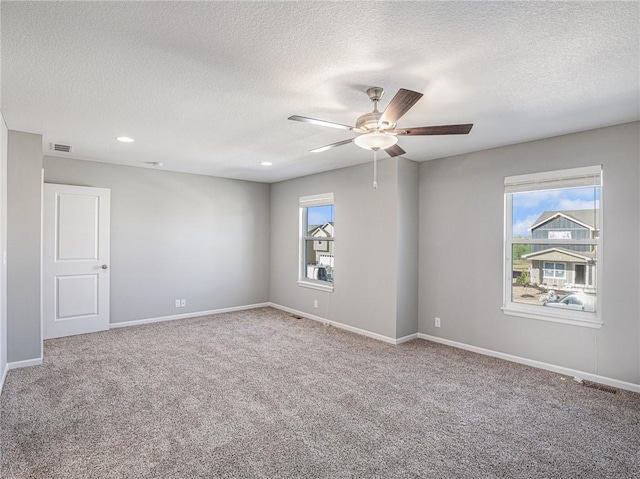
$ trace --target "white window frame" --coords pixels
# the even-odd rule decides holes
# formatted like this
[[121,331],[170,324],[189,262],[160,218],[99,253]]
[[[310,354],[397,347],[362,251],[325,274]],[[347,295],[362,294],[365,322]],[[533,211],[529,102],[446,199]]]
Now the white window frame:
[[[320,194],[301,197],[299,201],[299,262],[298,279],[297,284],[302,287],[328,292],[334,292],[334,282],[322,281],[306,277],[306,241],[311,240],[318,243],[318,237],[308,236],[307,225],[307,212],[309,207],[333,205],[335,210],[333,193]],[[320,241],[324,242],[335,241],[333,234],[330,238],[323,237]],[[334,244],[334,256],[335,254],[335,242]]]
[[[601,278],[596,282],[597,307],[595,312],[564,310],[556,308],[543,308],[537,305],[512,302],[512,252],[514,244],[536,244],[553,245],[584,244],[596,246],[597,277],[603,278],[603,220],[603,174],[601,165],[514,176],[505,177],[504,210],[504,242],[503,299],[503,314],[592,328],[600,328],[603,323],[601,315],[603,301]],[[577,187],[583,186],[600,186],[599,223],[599,233],[597,238],[589,239],[539,239],[527,238],[523,239],[513,238],[512,230],[513,226],[512,210],[514,193]]]

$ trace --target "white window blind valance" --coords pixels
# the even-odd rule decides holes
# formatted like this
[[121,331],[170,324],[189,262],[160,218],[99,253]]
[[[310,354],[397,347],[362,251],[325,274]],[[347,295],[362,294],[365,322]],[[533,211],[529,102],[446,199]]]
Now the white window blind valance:
[[522,192],[557,189],[562,188],[570,188],[602,186],[602,165],[596,165],[594,166],[584,167],[523,175],[505,177],[504,181],[505,189],[505,193],[509,194]]
[[299,204],[301,208],[306,208],[310,207],[330,205],[334,204],[334,197],[333,193],[326,193],[301,197],[300,198],[300,202]]

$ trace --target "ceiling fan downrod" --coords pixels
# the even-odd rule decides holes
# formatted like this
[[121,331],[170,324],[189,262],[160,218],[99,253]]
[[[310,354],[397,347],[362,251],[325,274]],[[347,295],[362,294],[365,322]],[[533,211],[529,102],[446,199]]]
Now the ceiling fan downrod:
[[381,99],[384,93],[384,89],[380,87],[371,87],[365,91],[374,105],[373,113],[379,113],[378,108],[378,103]]

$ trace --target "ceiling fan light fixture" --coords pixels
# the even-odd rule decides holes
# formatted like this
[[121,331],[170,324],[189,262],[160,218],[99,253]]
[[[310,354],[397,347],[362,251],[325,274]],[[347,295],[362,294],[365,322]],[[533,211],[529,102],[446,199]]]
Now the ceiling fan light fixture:
[[363,149],[374,150],[384,150],[394,145],[398,142],[397,136],[390,134],[376,131],[358,136],[354,140],[355,144]]

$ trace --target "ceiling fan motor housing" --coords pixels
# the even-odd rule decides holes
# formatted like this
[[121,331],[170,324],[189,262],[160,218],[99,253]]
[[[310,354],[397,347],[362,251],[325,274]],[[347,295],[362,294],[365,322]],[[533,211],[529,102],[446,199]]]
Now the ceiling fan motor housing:
[[371,112],[360,116],[357,120],[355,129],[362,132],[366,132],[378,130],[392,130],[395,128],[395,124],[385,124],[379,125],[379,121],[382,115],[382,112]]
[[380,101],[384,93],[384,89],[380,87],[370,87],[366,92],[370,99],[374,104],[374,108],[373,112],[364,114],[357,119],[355,129],[363,133],[379,130],[391,130],[395,128],[395,124],[390,124],[388,123],[380,125],[379,123],[382,113],[378,111],[377,102]]

